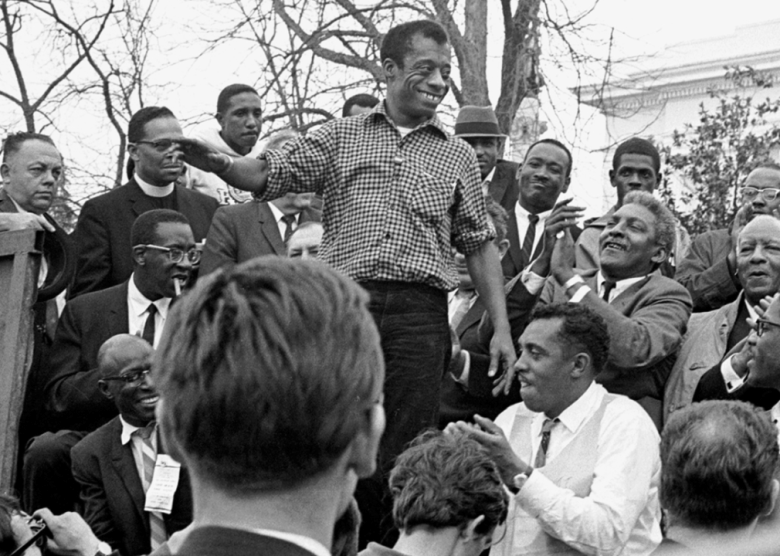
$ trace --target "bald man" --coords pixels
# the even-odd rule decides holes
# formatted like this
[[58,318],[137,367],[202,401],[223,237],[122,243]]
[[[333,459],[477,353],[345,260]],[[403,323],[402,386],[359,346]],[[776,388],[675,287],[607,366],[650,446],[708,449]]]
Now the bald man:
[[751,349],[745,341],[751,331],[748,319],[755,320],[758,316],[755,309],[764,297],[773,295],[780,291],[780,221],[768,215],[758,215],[739,232],[735,251],[736,271],[741,290],[736,300],[715,311],[694,314],[689,321],[688,333],[666,386],[665,407],[667,414],[694,401],[709,399],[733,399],[732,393],[741,390],[736,398],[768,409],[780,400],[780,393],[776,390],[748,386],[741,388]]
[[159,397],[149,380],[153,351],[149,343],[137,336],[122,333],[109,339],[101,346],[98,356],[98,366],[101,378],[99,384],[101,392],[116,405],[119,415],[97,430],[87,436],[72,449],[71,454],[73,475],[80,487],[85,519],[100,540],[108,543],[124,556],[149,553],[165,542],[170,534],[187,526],[192,521],[192,502],[188,476],[185,468],[180,468],[178,485],[174,494],[170,513],[150,512],[145,511],[146,494],[150,485],[149,477],[153,476],[167,453],[159,438],[155,420],[155,410]]

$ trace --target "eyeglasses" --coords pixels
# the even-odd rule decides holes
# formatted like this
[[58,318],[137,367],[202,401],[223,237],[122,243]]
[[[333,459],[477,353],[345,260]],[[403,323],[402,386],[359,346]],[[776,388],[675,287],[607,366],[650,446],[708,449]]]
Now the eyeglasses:
[[770,326],[780,327],[780,323],[775,322],[761,318],[757,319],[756,333],[758,337],[762,336],[767,327]]
[[159,152],[166,152],[173,147],[180,148],[180,142],[176,140],[170,139],[160,139],[162,140],[152,141],[140,140],[135,142],[134,144],[146,144],[150,145]]
[[780,189],[776,188],[767,188],[761,189],[751,186],[746,186],[741,188],[740,193],[744,199],[751,200],[755,198],[760,193],[763,199],[767,201],[774,201],[780,192]]
[[103,380],[110,381],[115,380],[119,380],[124,382],[128,384],[140,383],[143,377],[148,376],[151,370],[147,369],[145,370],[140,370],[130,371],[116,376],[108,377],[104,377]]
[[177,248],[170,248],[149,244],[141,244],[134,247],[141,247],[149,249],[154,249],[168,253],[169,260],[175,264],[181,263],[186,255],[188,261],[193,264],[197,264],[200,260],[202,254],[200,250],[193,248],[185,252],[184,250]]

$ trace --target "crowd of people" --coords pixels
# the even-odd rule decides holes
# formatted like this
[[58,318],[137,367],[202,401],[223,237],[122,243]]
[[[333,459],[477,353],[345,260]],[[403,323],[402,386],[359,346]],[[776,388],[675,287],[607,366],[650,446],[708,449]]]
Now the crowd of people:
[[441,25],[424,19],[394,26],[384,38],[380,53],[387,88],[384,100],[361,94],[347,100],[341,116],[308,133],[280,132],[261,145],[262,99],[250,85],[229,85],[217,98],[216,118],[186,137],[174,113],[166,107],[144,107],[128,123],[128,183],[86,201],[70,237],[48,213],[65,165],[51,137],[33,133],[11,133],[4,141],[0,198],[0,240],[23,228],[44,234],[27,387],[19,429],[18,493],[0,496],[0,554],[35,554],[40,531],[49,529],[49,551],[90,556],[254,554],[404,556],[559,554],[640,555],[675,553],[744,553],[749,543],[777,531],[780,383],[780,166],[769,160],[755,167],[739,190],[740,204],[731,227],[691,238],[654,191],[662,177],[659,152],[648,139],[630,137],[616,148],[609,177],[618,201],[604,216],[587,221],[572,198],[572,153],[552,137],[533,143],[521,163],[498,159],[504,137],[491,107],[462,106],[452,134],[435,114],[450,86],[451,48]]

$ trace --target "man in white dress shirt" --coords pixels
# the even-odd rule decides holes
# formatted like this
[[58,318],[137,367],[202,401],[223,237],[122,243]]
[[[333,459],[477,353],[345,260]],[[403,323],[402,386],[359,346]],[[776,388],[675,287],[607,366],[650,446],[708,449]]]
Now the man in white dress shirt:
[[583,305],[563,303],[538,307],[519,341],[520,356],[515,365],[524,402],[508,407],[494,422],[476,416],[477,426],[459,422],[449,426],[469,434],[491,452],[506,486],[514,493],[505,537],[490,553],[495,555],[536,554],[650,554],[661,541],[658,489],[660,476],[659,436],[651,420],[638,404],[623,396],[610,394],[593,380],[606,363],[609,343],[607,324],[598,314]]

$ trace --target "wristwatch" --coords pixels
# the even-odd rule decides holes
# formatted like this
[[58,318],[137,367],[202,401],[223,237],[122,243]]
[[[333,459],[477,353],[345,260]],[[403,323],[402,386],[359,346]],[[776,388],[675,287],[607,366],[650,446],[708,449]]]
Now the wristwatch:
[[108,543],[101,541],[98,544],[97,550],[94,556],[110,556],[113,552],[113,551]]

